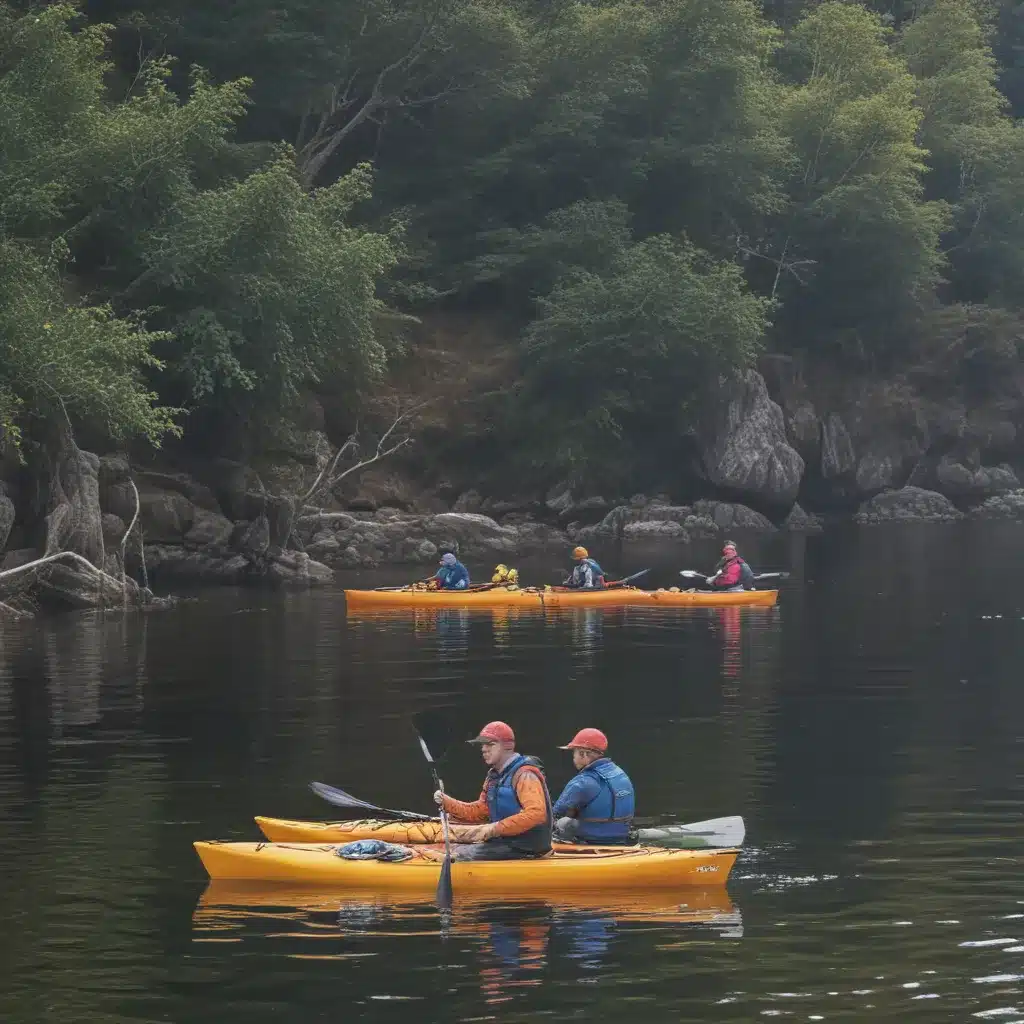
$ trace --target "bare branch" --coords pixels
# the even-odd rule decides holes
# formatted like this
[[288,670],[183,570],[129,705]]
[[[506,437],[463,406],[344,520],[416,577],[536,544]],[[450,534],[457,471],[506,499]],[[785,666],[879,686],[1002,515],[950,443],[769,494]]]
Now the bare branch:
[[95,566],[87,558],[71,551],[61,551],[7,570],[0,571],[0,580],[6,579],[30,570],[34,570],[46,564],[62,559],[70,559],[82,570],[92,575],[100,582],[108,582],[114,586],[121,588],[121,582]]
[[127,543],[129,536],[134,528],[139,516],[141,503],[138,490],[133,479],[129,475],[129,480],[135,499],[135,509],[132,519],[123,536],[120,545],[122,586],[124,595],[124,602],[127,604],[126,551]]
[[[412,83],[406,79],[389,88],[388,82],[398,71],[407,75],[427,53],[429,42],[445,9],[450,6],[449,0],[439,0],[423,22],[415,38],[401,55],[378,71],[367,96],[360,105],[351,92],[360,70],[355,70],[342,91],[340,83],[333,88],[328,108],[321,116],[319,126],[299,152],[300,171],[307,187],[312,187],[324,167],[345,140],[364,123],[373,119],[379,110],[426,105],[451,93],[451,89],[444,89],[432,96],[417,99],[404,96]],[[347,119],[335,115],[347,113]]]
[[414,405],[399,413],[379,439],[373,454],[355,463],[341,472],[337,472],[337,467],[342,457],[347,453],[359,451],[358,431],[349,437],[332,459],[318,475],[312,486],[297,500],[301,508],[319,491],[325,488],[332,488],[345,478],[365,468],[386,458],[413,442],[412,437],[407,435],[393,443],[389,443],[398,428],[413,414],[427,405],[429,400]]

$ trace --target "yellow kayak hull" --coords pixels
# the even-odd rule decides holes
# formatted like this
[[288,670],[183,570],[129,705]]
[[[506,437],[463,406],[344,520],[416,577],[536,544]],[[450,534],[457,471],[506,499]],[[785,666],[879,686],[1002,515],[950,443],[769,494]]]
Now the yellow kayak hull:
[[[740,851],[736,850],[670,850],[647,847],[563,847],[546,858],[483,862],[454,862],[451,866],[453,889],[498,895],[552,892],[609,890],[647,890],[694,886],[709,888],[724,885]],[[409,893],[433,893],[436,889],[442,864],[420,853],[436,847],[414,848],[414,858],[398,863],[344,860],[336,855],[336,844],[225,842],[194,842],[194,846],[211,880],[252,880],[295,883]]]
[[348,610],[414,608],[476,608],[517,607],[537,609],[550,608],[604,607],[693,607],[774,606],[778,598],[778,590],[762,590],[731,592],[644,590],[626,587],[603,590],[584,591],[524,589],[501,587],[483,591],[436,591],[414,590],[389,591],[369,590],[344,590]]

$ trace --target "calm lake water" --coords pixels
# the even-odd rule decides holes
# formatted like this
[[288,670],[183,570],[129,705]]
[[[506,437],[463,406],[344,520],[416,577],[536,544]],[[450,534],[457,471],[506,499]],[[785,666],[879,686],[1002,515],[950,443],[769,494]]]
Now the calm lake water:
[[[1024,527],[968,526],[848,530],[817,538],[775,538],[749,550],[761,566],[794,571],[776,609],[403,613],[346,617],[341,591],[291,595],[223,589],[150,617],[84,614],[0,630],[0,1021],[165,1021],[231,1024],[308,1020],[517,1021],[544,1015],[564,1020],[738,1022],[779,1016],[802,1021],[1024,1021],[1024,545]],[[460,742],[493,717],[513,723],[522,749],[544,757],[554,789],[570,777],[569,756],[555,749],[584,724],[603,727],[637,786],[644,819],[679,822],[740,812],[749,837],[726,890],[488,905],[462,899],[446,936],[432,905],[366,896],[210,888],[190,844],[195,838],[257,838],[252,815],[330,817],[305,784],[320,778],[384,805],[428,810],[431,781],[409,725],[412,712],[452,739],[442,769],[449,790],[473,797],[483,776],[477,753]],[[711,547],[661,558],[652,582],[669,585],[675,569],[712,561]],[[551,580],[558,561],[519,565],[525,578]],[[393,571],[345,580],[372,586],[402,578]]]

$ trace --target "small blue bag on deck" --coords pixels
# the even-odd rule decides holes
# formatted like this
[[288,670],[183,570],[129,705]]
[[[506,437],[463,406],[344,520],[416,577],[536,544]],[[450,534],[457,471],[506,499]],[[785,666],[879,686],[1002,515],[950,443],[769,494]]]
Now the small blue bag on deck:
[[341,846],[336,850],[336,855],[344,859],[359,860],[377,860],[389,862],[397,862],[409,859],[413,856],[412,850],[402,846],[375,839],[365,839],[351,842]]

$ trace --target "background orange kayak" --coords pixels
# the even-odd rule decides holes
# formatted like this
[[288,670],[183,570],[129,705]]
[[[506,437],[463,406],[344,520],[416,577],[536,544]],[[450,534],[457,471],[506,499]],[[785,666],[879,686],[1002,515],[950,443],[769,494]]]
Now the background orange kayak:
[[778,590],[763,590],[728,592],[645,590],[628,587],[603,590],[581,591],[497,587],[489,590],[473,591],[436,591],[414,590],[383,591],[371,590],[344,590],[347,608],[458,607],[462,608],[513,607],[539,608],[550,607],[623,607],[627,606],[660,607],[772,606],[777,603]]

